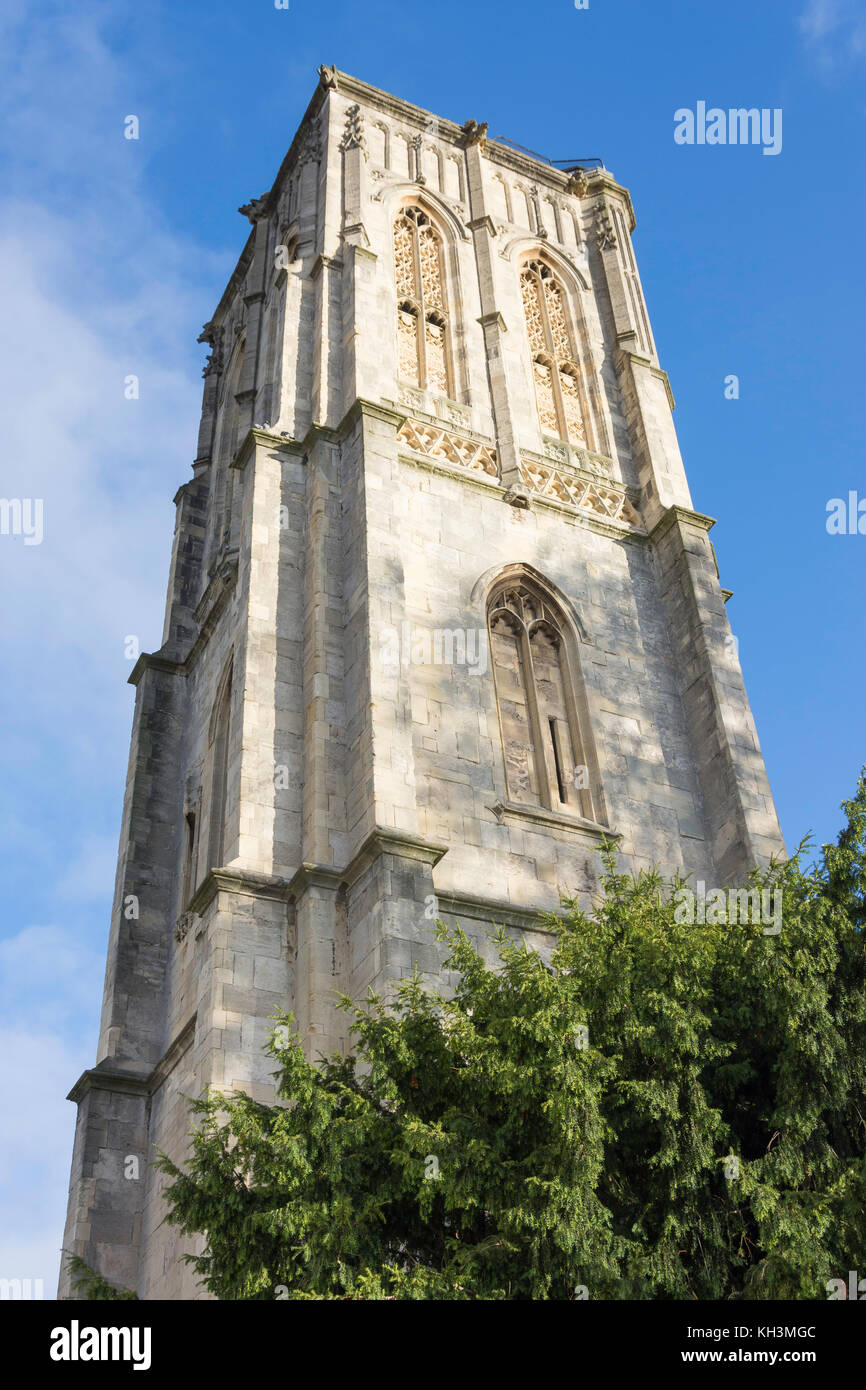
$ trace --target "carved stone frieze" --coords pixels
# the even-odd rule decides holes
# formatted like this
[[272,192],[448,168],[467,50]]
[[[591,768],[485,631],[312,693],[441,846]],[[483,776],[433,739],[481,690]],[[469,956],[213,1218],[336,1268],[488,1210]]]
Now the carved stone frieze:
[[499,469],[495,447],[462,436],[434,425],[412,420],[406,420],[398,433],[398,439],[411,449],[436,461],[458,466],[472,472],[479,472],[498,479]]
[[541,463],[522,455],[520,466],[522,475],[529,488],[537,495],[556,501],[593,515],[599,519],[624,525],[631,529],[643,531],[643,523],[638,511],[630,502],[625,488],[611,481],[607,482],[559,467]]

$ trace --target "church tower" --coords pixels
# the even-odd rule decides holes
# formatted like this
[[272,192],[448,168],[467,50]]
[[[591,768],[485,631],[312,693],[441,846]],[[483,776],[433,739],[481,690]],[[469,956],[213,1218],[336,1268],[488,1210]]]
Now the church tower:
[[78,1108],[65,1245],[114,1282],[155,1300],[202,1297],[164,1212],[153,1149],[183,1158],[189,1121],[185,1098],[210,1084],[272,1098],[272,1060],[262,1052],[275,1010],[292,1009],[310,1056],[345,1047],[347,1017],[335,1009],[340,992],[360,996],[418,968],[433,978],[441,968],[432,919],[458,920],[479,939],[496,922],[549,949],[535,913],[558,907],[561,892],[592,895],[600,840],[615,836],[625,869],[657,865],[721,887],[784,849],[708,534],[714,521],[694,510],[672,421],[672,389],[658,360],[632,246],[630,194],[602,167],[563,171],[467,123],[453,124],[326,66],[272,189],[240,209],[251,225],[245,248],[201,340],[210,348],[193,476],[180,487],[162,647],[134,667],[136,700],[98,1056],[70,1093]]

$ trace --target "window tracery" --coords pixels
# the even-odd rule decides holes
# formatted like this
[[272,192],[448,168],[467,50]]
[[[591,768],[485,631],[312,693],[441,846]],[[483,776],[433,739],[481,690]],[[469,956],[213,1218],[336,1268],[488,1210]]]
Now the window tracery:
[[453,398],[454,393],[449,324],[445,291],[442,242],[428,215],[418,206],[408,206],[399,213],[394,226],[394,242],[397,302],[398,368],[399,376],[412,384]]
[[588,715],[576,656],[567,621],[557,605],[529,579],[503,584],[491,598],[488,613],[490,647],[505,760],[508,793],[513,802],[541,807],[600,823],[603,819],[602,802],[588,724]]
[[521,275],[521,288],[531,354],[538,415],[542,430],[575,445],[588,447],[581,377],[566,317],[561,288],[549,266],[539,259],[526,263]]

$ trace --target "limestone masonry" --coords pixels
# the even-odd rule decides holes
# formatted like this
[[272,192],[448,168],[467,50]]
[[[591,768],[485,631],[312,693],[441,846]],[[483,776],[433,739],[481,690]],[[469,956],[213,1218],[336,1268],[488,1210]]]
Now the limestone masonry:
[[488,137],[483,124],[455,125],[326,66],[272,189],[242,208],[251,228],[239,262],[201,339],[210,347],[193,477],[180,487],[162,647],[135,665],[136,699],[97,1062],[72,1088],[78,1109],[65,1244],[109,1279],[154,1300],[200,1297],[149,1162],[155,1147],[181,1159],[190,1122],[184,1098],[209,1084],[271,1098],[273,1061],[262,1052],[275,1010],[293,1009],[310,1056],[345,1046],[346,1017],[334,1005],[419,969],[436,978],[441,960],[432,918],[458,920],[477,937],[499,922],[550,949],[535,913],[558,907],[561,892],[592,896],[601,838],[616,835],[625,869],[655,864],[716,886],[737,882],[784,847],[725,608],[706,517],[694,511],[673,425],[671,386],[658,362],[631,242],[634,219],[629,193],[603,168],[564,171]]

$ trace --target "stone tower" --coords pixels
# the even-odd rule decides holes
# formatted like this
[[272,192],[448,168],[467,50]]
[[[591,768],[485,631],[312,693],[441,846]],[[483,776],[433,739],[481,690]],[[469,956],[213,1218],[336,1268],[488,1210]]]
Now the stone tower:
[[209,345],[200,433],[191,479],[180,487],[162,647],[135,665],[136,701],[97,1063],[72,1089],[78,1109],[65,1247],[145,1299],[197,1296],[148,1162],[155,1146],[181,1158],[189,1122],[183,1097],[209,1084],[271,1097],[272,1062],[262,1051],[275,1009],[292,1008],[311,1055],[342,1047],[347,1023],[335,1000],[440,964],[431,918],[456,919],[480,938],[495,921],[549,945],[533,914],[558,906],[561,891],[592,893],[600,839],[616,835],[625,868],[659,865],[721,886],[784,849],[708,535],[714,521],[694,511],[674,430],[670,383],[658,361],[631,242],[634,219],[629,193],[603,168],[562,171],[467,122],[455,125],[326,66],[272,189],[240,209],[252,226],[243,252],[201,340]]

